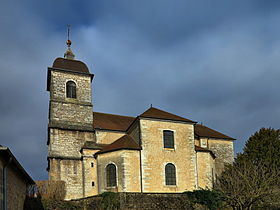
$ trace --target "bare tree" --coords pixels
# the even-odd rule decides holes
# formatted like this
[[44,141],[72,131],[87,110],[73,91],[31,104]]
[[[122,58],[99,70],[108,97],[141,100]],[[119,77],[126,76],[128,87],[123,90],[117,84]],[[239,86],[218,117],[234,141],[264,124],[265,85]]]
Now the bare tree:
[[52,181],[47,180],[43,181],[36,181],[38,188],[39,195],[43,198],[53,199],[58,200],[62,200],[65,198],[66,192],[65,187],[65,182],[63,181]]
[[224,194],[226,202],[231,207],[235,210],[250,210],[254,206],[265,206],[266,204],[279,206],[280,203],[278,199],[280,195],[279,186],[280,171],[275,167],[268,168],[260,163],[255,163],[248,161],[240,161],[235,163],[232,165],[228,165],[225,170],[219,178],[218,176],[217,182],[215,188]]

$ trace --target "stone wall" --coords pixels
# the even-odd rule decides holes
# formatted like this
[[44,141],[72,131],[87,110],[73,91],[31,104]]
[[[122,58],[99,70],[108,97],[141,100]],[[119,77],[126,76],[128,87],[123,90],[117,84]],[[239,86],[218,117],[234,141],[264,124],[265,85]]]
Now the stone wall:
[[84,196],[87,197],[91,196],[99,194],[98,193],[98,185],[97,166],[97,160],[96,160],[93,155],[99,150],[95,150],[83,149],[83,162],[84,174],[83,176],[85,189],[84,190]]
[[48,146],[49,154],[47,154],[51,157],[55,157],[74,158],[81,158],[81,154],[80,151],[82,146],[83,146],[86,141],[93,141],[94,137],[94,133],[92,132],[77,131],[65,130],[50,128],[49,133],[49,148]]
[[96,129],[95,133],[96,143],[103,144],[110,144],[117,140],[118,139],[125,135],[125,132],[112,131],[104,130],[100,130]]
[[78,198],[82,198],[83,196],[83,181],[82,172],[83,174],[82,165],[82,161],[80,160],[70,160],[53,158],[48,161],[50,161],[49,180],[54,181],[61,181],[59,180],[65,181],[66,187],[66,193],[65,200],[73,199]]
[[[140,185],[141,187],[140,180],[140,166],[139,151],[133,150],[121,150],[107,153],[98,155],[97,159],[98,165],[98,172],[99,190],[99,194],[107,191],[116,192],[140,192],[141,190]],[[106,187],[106,166],[111,163],[115,164],[117,169],[117,187]]]
[[209,139],[208,142],[208,146],[211,151],[213,151],[216,157],[215,162],[215,170],[217,175],[220,175],[224,169],[224,165],[227,164],[232,164],[234,160],[234,153],[233,142],[232,140],[214,139]]
[[[141,152],[143,187],[143,192],[182,192],[188,190],[192,190],[196,188],[196,157],[194,149],[194,135],[193,124],[172,122],[173,121],[165,121],[145,119],[140,119],[140,125],[142,146],[143,150]],[[167,186],[165,183],[165,166],[167,163],[171,163],[175,165],[176,169],[176,186]],[[175,147],[174,149],[164,148],[163,139],[163,130],[172,130],[174,133],[174,141]]]
[[77,94],[77,100],[81,102],[87,103],[91,103],[92,94],[91,87],[91,76],[89,75],[84,75],[67,72],[52,70],[51,73],[50,94],[50,98],[56,100],[54,99],[61,100],[69,100],[70,102],[74,99],[66,99],[66,83],[69,81],[73,81],[76,83],[77,89],[76,96]]
[[212,156],[209,152],[203,152],[199,151],[195,154],[197,154],[197,163],[198,181],[198,188],[208,189],[212,189],[214,177],[213,177],[215,170],[214,161],[215,161]]
[[[192,210],[194,209],[201,210],[206,208],[199,205],[195,205],[190,202],[187,195],[179,193],[171,193],[167,194],[161,193],[119,193],[114,196],[115,201],[119,207],[115,209],[128,210],[133,210],[131,209],[140,210],[164,210],[169,209]],[[71,201],[77,205],[84,206],[86,210],[99,210],[103,209],[106,204],[102,198],[102,196],[97,196],[78,200]]]
[[[91,79],[91,75],[84,75],[66,72],[53,70],[51,72],[50,95],[49,120],[49,126],[54,127],[65,127],[69,126],[71,127],[75,126],[89,128],[87,129],[92,129],[93,117],[92,110],[92,106]],[[76,94],[77,98],[66,98],[66,83],[69,81],[74,81],[76,84]]]
[[[84,172],[85,168],[83,167],[88,166],[89,162],[93,160],[93,155],[84,159],[82,158],[81,149],[85,142],[93,140],[93,132],[74,131],[57,129],[52,129],[52,127],[49,131],[49,167],[49,180],[55,180],[53,181],[61,180],[66,182],[66,199],[80,198],[82,197],[94,195],[89,188],[88,184],[92,185],[92,179],[88,178],[85,182]],[[87,172],[91,169],[87,168]]]
[[27,185],[26,182],[22,176],[19,175],[22,173],[22,172],[12,166],[8,166],[7,175],[7,195],[8,193],[7,200],[7,206],[9,210],[18,209],[23,209],[24,203],[26,196]]
[[87,106],[75,103],[68,103],[57,101],[52,101],[50,104],[50,111],[51,109],[50,116],[50,126],[60,126],[60,125],[64,127],[69,126],[77,126],[89,128],[92,128],[93,117],[92,114],[92,106]]

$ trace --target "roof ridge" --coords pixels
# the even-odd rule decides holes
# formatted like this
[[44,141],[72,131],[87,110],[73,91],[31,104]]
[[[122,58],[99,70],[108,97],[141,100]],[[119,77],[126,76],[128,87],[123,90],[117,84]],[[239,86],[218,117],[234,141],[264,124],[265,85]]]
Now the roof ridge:
[[[198,123],[196,122],[191,120],[173,113],[163,110],[153,107],[151,107],[149,108],[137,117],[142,117],[158,119],[164,119],[176,121],[181,121],[193,123]],[[166,116],[162,116],[160,113],[164,114]]]
[[132,118],[136,118],[136,117],[124,115],[114,114],[109,113],[97,112],[94,111],[93,113],[103,114],[108,115],[116,116],[125,117]]

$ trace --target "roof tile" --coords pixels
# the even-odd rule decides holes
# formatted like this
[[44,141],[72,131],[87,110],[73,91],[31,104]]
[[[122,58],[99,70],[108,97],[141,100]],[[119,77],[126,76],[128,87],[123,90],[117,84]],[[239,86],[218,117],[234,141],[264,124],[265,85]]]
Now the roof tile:
[[173,120],[177,121],[181,121],[195,123],[195,122],[190,120],[173,114],[156,108],[152,107],[150,108],[140,115],[140,117],[152,118],[159,119]]
[[121,131],[125,132],[130,125],[134,120],[136,118],[132,117],[117,115],[110,114],[95,112],[93,112],[93,126],[95,129],[99,129],[112,130]]
[[220,139],[224,139],[235,140],[234,138],[230,137],[219,132],[203,125],[197,124],[196,124],[194,128],[195,135],[196,135],[200,137],[207,137]]
[[141,148],[136,142],[133,138],[128,135],[125,135],[118,139],[114,142],[106,146],[100,151],[96,153],[96,155],[100,154],[114,151],[119,150],[125,149],[134,150],[141,150]]
[[61,69],[70,70],[81,73],[89,73],[88,66],[87,68],[86,64],[78,60],[74,60],[61,58],[56,58],[53,64],[53,68],[57,68]]

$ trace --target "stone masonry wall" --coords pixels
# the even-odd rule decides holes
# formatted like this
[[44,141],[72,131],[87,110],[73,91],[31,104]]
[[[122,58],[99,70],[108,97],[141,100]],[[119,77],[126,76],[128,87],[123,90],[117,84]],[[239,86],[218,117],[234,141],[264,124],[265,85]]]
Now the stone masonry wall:
[[[118,192],[123,192],[124,190],[124,163],[122,155],[123,151],[122,150],[118,151],[101,154],[97,156],[98,171],[99,189],[99,193],[102,193],[107,191]],[[117,180],[117,186],[115,187],[107,187],[106,180],[106,166],[111,163],[116,166]]]
[[[92,103],[91,79],[90,75],[84,75],[66,72],[51,70],[50,97],[49,122],[49,126],[64,126],[62,127],[72,126],[87,127],[88,129],[92,129],[93,118],[92,109]],[[76,94],[77,98],[66,98],[66,83],[69,81],[74,81],[76,84]]]
[[214,160],[210,153],[208,152],[197,152],[197,162],[198,180],[198,188],[208,189],[212,189],[213,185],[213,178],[214,180],[213,174],[215,169],[214,168]]
[[25,199],[26,195],[27,185],[25,180],[18,174],[22,173],[12,166],[10,166],[8,167],[7,178],[7,193],[8,195],[7,199],[8,203],[7,204],[8,210],[12,210],[23,209]]
[[[99,190],[99,194],[107,191],[120,192],[140,192],[141,188],[140,187],[140,166],[139,151],[135,150],[122,150],[98,155],[97,162],[98,160],[98,170]],[[117,187],[106,187],[106,166],[111,163],[115,164],[117,169]]]
[[56,181],[60,180],[65,181],[66,185],[66,193],[65,200],[75,199],[84,197],[83,196],[83,178],[82,161],[80,160],[65,160],[52,158],[50,161],[49,180]]
[[94,195],[98,195],[98,180],[99,182],[97,175],[97,162],[96,157],[95,159],[93,155],[99,150],[83,149],[83,163],[84,173],[85,197],[93,196]]
[[[203,210],[207,208],[197,204],[191,203],[188,198],[186,194],[176,193],[170,193],[166,194],[162,193],[119,193],[114,196],[114,198],[118,203],[118,209],[125,210],[168,210],[166,209],[175,210]],[[72,202],[78,205],[86,206],[84,210],[100,210],[102,205],[102,196],[96,196],[88,198],[73,201]]]
[[232,164],[234,160],[234,153],[233,142],[232,140],[214,139],[209,139],[208,142],[209,149],[214,152],[214,153],[216,157],[215,162],[215,166],[216,174],[218,175],[222,174],[221,173],[224,169],[224,165],[227,164]]
[[[66,72],[60,71],[52,71],[51,74],[50,96],[51,99],[58,100],[65,100],[66,96],[66,83],[69,81],[73,81],[76,83],[77,89],[77,100],[84,103],[89,103],[91,104],[92,93],[91,88],[91,76],[89,75],[84,75]],[[68,100],[72,101],[74,99],[70,99]]]
[[84,196],[86,192],[84,192],[83,187],[85,184],[83,181],[83,165],[81,152],[81,147],[84,145],[85,141],[89,141],[93,140],[93,133],[91,132],[74,131],[55,129],[50,129],[49,136],[50,136],[49,149],[50,164],[49,175],[49,180],[61,180],[66,182],[66,199],[80,198]]
[[[182,192],[188,190],[194,190],[196,187],[196,157],[194,149],[194,132],[192,124],[172,122],[170,121],[164,121],[145,119],[140,119],[140,123],[142,143],[141,159],[142,159],[143,192]],[[176,169],[176,186],[169,186],[165,185],[165,166],[167,163],[171,163],[175,165]],[[174,149],[164,148],[163,141],[163,130],[172,130],[174,133],[174,141],[175,147]]]
[[94,133],[92,132],[76,131],[65,130],[55,129],[50,129],[49,134],[49,146],[48,148],[49,152],[49,156],[54,157],[75,158],[81,158],[81,154],[80,152],[81,148],[87,140],[88,141],[93,141],[94,137],[93,138]]
[[124,192],[141,192],[140,167],[140,151],[136,150],[124,150],[122,154],[123,159],[124,163],[124,180],[125,178],[124,185]]
[[69,126],[74,126],[74,125],[87,127],[92,128],[93,117],[92,114],[92,106],[87,106],[75,103],[68,103],[57,101],[52,101],[50,105],[50,111],[51,109],[50,116],[50,123],[53,124],[58,125],[56,124],[61,125],[64,127],[68,125]]
[[108,131],[106,130],[97,130],[95,131],[96,143],[103,144],[110,144],[112,143],[121,137],[125,135],[125,132]]

